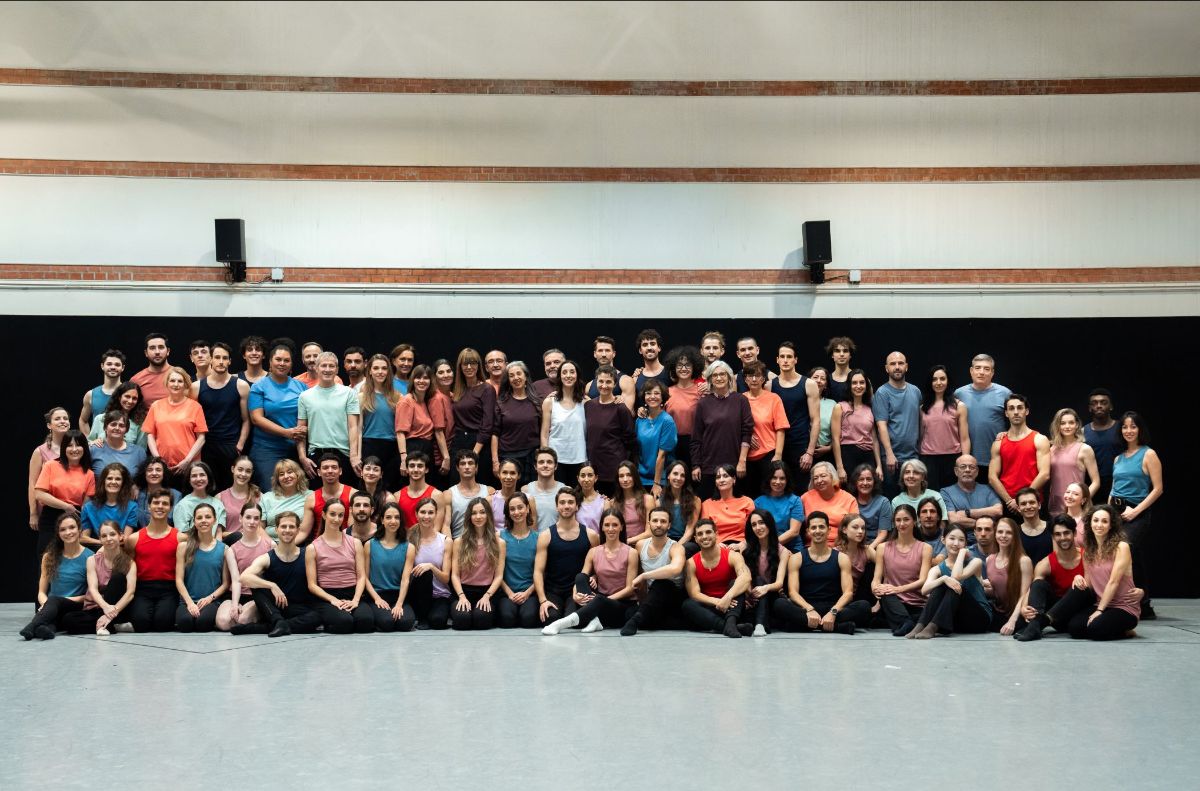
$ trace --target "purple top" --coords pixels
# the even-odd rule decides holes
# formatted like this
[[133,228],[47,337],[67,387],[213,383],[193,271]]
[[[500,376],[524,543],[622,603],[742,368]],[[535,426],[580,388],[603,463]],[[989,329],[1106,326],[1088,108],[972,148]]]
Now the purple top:
[[631,458],[636,441],[635,421],[631,412],[620,400],[604,405],[597,398],[584,402],[586,426],[586,437],[588,458],[600,481],[610,482],[615,480],[617,465],[623,460]]
[[[461,399],[452,404],[453,423],[458,430],[477,433],[476,441],[485,445],[490,441],[490,429],[496,404],[496,393],[489,383],[482,382],[463,392]],[[482,429],[486,422],[489,431],[485,434]]]
[[[414,566],[429,562],[439,569],[442,568],[445,552],[445,543],[447,539],[445,534],[439,532],[434,534],[434,540],[427,544],[419,544],[414,560]],[[432,584],[433,598],[450,598],[450,592],[447,586],[434,575]]]
[[599,532],[599,527],[600,519],[605,507],[604,496],[598,496],[590,502],[580,502],[576,517],[577,521],[586,528],[594,531]]
[[697,404],[691,437],[691,460],[693,467],[699,467],[703,474],[713,474],[718,466],[725,464],[736,464],[739,459],[741,444],[749,445],[753,436],[754,424],[749,402],[741,394],[731,393],[724,398],[711,395],[701,398]]

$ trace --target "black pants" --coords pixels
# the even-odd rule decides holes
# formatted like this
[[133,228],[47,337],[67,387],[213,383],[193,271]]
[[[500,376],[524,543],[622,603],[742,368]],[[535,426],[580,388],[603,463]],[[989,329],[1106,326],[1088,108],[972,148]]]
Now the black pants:
[[[806,611],[786,597],[778,597],[771,611],[777,628],[789,632],[820,631],[820,626],[813,630],[809,625]],[[852,622],[859,628],[867,628],[871,617],[870,606],[865,601],[852,601],[835,615],[835,625]],[[808,602],[820,616],[826,615],[836,602],[836,600],[812,600]]]
[[487,630],[495,627],[497,614],[494,603],[490,611],[485,611],[478,609],[477,604],[487,590],[488,586],[462,585],[462,590],[471,606],[469,610],[465,612],[458,609],[456,603],[452,608],[452,628],[456,630]]
[[[766,596],[754,601],[747,597],[742,620],[756,625],[760,625],[769,631],[771,626],[771,614],[776,603],[779,598],[778,593],[770,592]],[[755,585],[764,584],[755,580]]]
[[578,475],[583,465],[582,463],[569,464],[563,463],[559,463],[555,472],[554,479],[571,487],[578,486]]
[[[1035,618],[1043,628],[1049,625],[1049,619],[1045,617],[1047,612],[1061,600],[1054,596],[1049,582],[1044,579],[1035,579],[1030,586],[1027,599],[1028,605],[1036,610],[1039,615]],[[1084,570],[1081,565],[1080,571]]]
[[[94,634],[97,622],[103,614],[103,610],[97,607],[67,613],[63,619],[63,627],[70,634]],[[126,575],[114,573],[104,588],[100,590],[101,595],[105,602],[114,606],[125,594],[127,589]],[[128,610],[123,610],[116,618],[115,622],[127,621],[128,615]]]
[[39,516],[37,537],[35,554],[38,572],[40,577],[42,561],[46,550],[53,540],[56,534],[56,522],[63,512],[63,510],[43,505]]
[[1141,605],[1148,608],[1151,604],[1151,576],[1150,572],[1152,556],[1152,510],[1147,510],[1136,519],[1124,524],[1123,530],[1131,551],[1132,559],[1132,572],[1135,585],[1146,592]]
[[[792,477],[794,490],[801,493],[807,489],[811,473],[811,466],[807,469],[801,469],[800,464],[801,458],[807,451],[810,437],[806,435],[795,439],[785,438],[783,459]],[[814,464],[822,460],[814,457],[811,462]],[[752,496],[757,497],[760,492]]]
[[520,628],[531,629],[541,626],[538,613],[539,605],[537,597],[532,592],[522,604],[518,605],[506,597],[501,597],[493,601],[493,605],[496,612],[498,625],[502,628]]
[[193,616],[182,601],[178,604],[175,614],[175,626],[177,631],[185,633],[214,631],[217,611],[224,599],[217,599],[200,609],[199,615]]
[[732,605],[723,615],[713,606],[688,598],[681,604],[681,611],[690,628],[696,631],[711,632],[722,632],[729,617],[740,619],[744,609],[744,601],[742,597],[735,598]]
[[554,609],[550,611],[545,623],[548,623],[563,617],[577,610],[578,606],[573,597],[573,587],[562,589],[550,588],[548,585],[545,589],[546,597]]
[[161,580],[145,581],[138,580],[134,597],[129,607],[129,619],[136,632],[168,632],[174,630],[176,609],[179,602],[179,596],[174,582]]
[[289,598],[287,607],[282,609],[277,605],[270,589],[256,588],[252,590],[252,595],[259,617],[268,630],[272,630],[284,620],[293,634],[314,633],[321,624],[320,614],[312,607],[306,594],[303,601],[294,601]]
[[690,451],[690,435],[677,435],[677,443],[673,453],[674,458],[684,462],[687,466],[687,472],[690,481],[690,476],[692,467]]
[[385,486],[388,491],[394,492],[400,488],[401,478],[399,462],[399,449],[395,439],[380,439],[363,437],[361,441],[362,445],[361,451],[363,460],[373,455],[379,459],[383,477],[380,485]]
[[[629,599],[621,600],[614,600],[596,592],[595,598],[578,608],[576,612],[579,617],[579,626],[585,626],[594,618],[599,618],[602,625],[607,628],[622,627],[635,610],[635,602]],[[577,590],[581,584],[585,588],[589,587],[589,581],[587,575],[580,573],[576,579]]]
[[645,597],[631,617],[639,626],[654,629],[666,628],[678,620],[685,594],[681,586],[669,580],[651,580],[647,588]]
[[930,593],[916,625],[924,626],[931,622],[936,625],[940,633],[947,634],[952,632],[973,633],[988,632],[992,624],[992,613],[973,598],[953,591],[944,585],[939,585]]
[[928,473],[927,478],[927,488],[933,490],[939,490],[955,483],[957,479],[954,470],[954,464],[959,454],[921,454],[919,458],[926,465]]
[[[318,458],[327,453],[332,453],[338,457],[341,469],[340,482],[348,486],[358,486],[357,475],[351,465],[349,455],[337,448],[310,448],[307,452],[308,459],[312,461],[315,467],[319,468]],[[310,491],[323,485],[319,475],[309,480]]]
[[232,486],[232,467],[239,455],[236,446],[236,439],[226,442],[215,441],[211,436],[207,436],[205,443],[201,450],[200,460],[209,465],[212,470],[214,484],[217,491],[222,491]]
[[82,611],[83,603],[59,596],[49,596],[46,602],[38,611],[24,630],[32,631],[43,625],[55,630],[60,626],[64,624],[65,618],[70,614]]
[[1051,623],[1057,630],[1067,630],[1072,638],[1102,641],[1120,639],[1137,626],[1138,619],[1125,611],[1109,606],[1089,625],[1088,620],[1095,608],[1097,601],[1095,594],[1090,588],[1082,590],[1073,588],[1055,604],[1047,614]]
[[700,482],[691,481],[696,495],[701,501],[714,498],[717,492],[715,485],[715,473],[702,473]]
[[898,595],[892,594],[880,597],[880,608],[889,629],[895,632],[908,622],[915,624],[921,614],[922,606],[909,604],[902,601]]
[[[843,468],[849,480],[853,476],[854,470],[861,464],[869,464],[873,470],[875,466],[874,449],[865,450],[855,445],[841,444],[840,449]],[[847,486],[847,490],[853,493],[857,490],[852,486]]]
[[[369,608],[362,602],[351,611],[343,610],[321,599],[315,608],[327,633],[341,634],[358,633],[369,633],[375,630],[374,617]],[[326,593],[338,599],[351,600],[356,590],[352,587],[333,589],[326,589]]]
[[395,606],[399,597],[399,590],[381,591],[376,590],[379,595],[388,605],[388,609],[380,608],[372,601],[368,603],[364,602],[360,607],[366,607],[372,615],[376,631],[383,632],[399,631],[404,632],[412,630],[415,625],[416,619],[411,605],[406,602],[402,610],[402,616],[397,620],[393,615],[392,610]]
[[452,599],[448,598],[434,598],[432,589],[433,573],[428,572],[420,576],[412,576],[406,599],[406,605],[411,605],[417,622],[426,624],[434,630],[448,629]]
[[747,472],[745,477],[736,484],[743,497],[747,496],[753,499],[763,494],[763,483],[769,478],[769,467],[774,458],[774,453],[767,453],[762,458],[747,461]]

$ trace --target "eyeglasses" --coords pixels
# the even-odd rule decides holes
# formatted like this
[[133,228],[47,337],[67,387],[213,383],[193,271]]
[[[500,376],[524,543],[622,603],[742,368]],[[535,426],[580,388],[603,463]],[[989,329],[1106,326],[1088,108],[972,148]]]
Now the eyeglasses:
[[978,465],[974,464],[969,464],[965,465],[955,465],[955,469],[963,470],[967,470],[978,469]]

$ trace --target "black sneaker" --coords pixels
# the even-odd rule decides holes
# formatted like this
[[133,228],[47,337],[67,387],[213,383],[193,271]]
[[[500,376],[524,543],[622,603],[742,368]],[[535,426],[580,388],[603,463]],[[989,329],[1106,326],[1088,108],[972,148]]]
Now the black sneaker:
[[1153,607],[1148,604],[1143,604],[1141,607],[1141,611],[1140,620],[1147,621],[1157,620],[1157,615]]
[[849,635],[854,635],[856,631],[856,627],[855,623],[851,621],[849,621],[835,625],[834,631],[837,633]]
[[638,633],[639,623],[637,617],[632,617],[623,626],[620,631],[620,636],[633,636]]
[[290,626],[286,620],[280,620],[268,634],[268,638],[273,638],[292,635]]

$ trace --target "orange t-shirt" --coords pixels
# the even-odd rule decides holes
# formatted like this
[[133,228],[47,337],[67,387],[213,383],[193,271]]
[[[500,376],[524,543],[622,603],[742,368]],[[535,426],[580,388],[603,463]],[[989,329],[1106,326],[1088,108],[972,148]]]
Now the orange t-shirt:
[[401,398],[395,407],[395,432],[405,435],[406,439],[431,439],[433,435],[434,424],[428,408],[428,404],[419,404],[412,395],[408,394]]
[[777,394],[763,390],[756,399],[747,392],[742,394],[750,404],[754,427],[753,435],[758,441],[758,447],[748,454],[748,458],[752,460],[760,459],[776,450],[776,431],[790,429],[790,424],[782,400]]
[[701,518],[712,519],[716,526],[719,543],[744,540],[746,520],[755,508],[754,501],[748,497],[734,497],[728,500],[716,499],[708,499],[702,503]]
[[669,386],[669,397],[664,408],[675,422],[678,436],[690,436],[693,430],[695,412],[700,396],[698,389],[694,382],[691,388],[684,389],[676,385]]
[[75,467],[64,469],[58,460],[44,463],[35,484],[35,489],[40,489],[59,499],[72,504],[78,508],[82,506],[86,499],[96,492],[94,472],[89,468]]
[[830,528],[828,542],[831,546],[835,543],[841,522],[848,513],[857,513],[859,509],[855,496],[844,490],[836,489],[833,497],[829,500],[824,499],[816,490],[808,490],[800,497],[806,517],[814,512],[819,511],[824,513],[828,516]]
[[158,400],[165,399],[168,393],[165,382],[166,376],[170,369],[167,367],[158,372],[151,371],[148,367],[131,376],[130,381],[137,385],[141,391],[142,397],[147,405],[151,405]]
[[172,404],[165,398],[156,402],[152,405],[142,426],[143,433],[153,435],[160,455],[169,466],[173,466],[181,462],[192,448],[198,435],[207,433],[208,429],[204,415],[199,403],[188,398],[179,404]]

